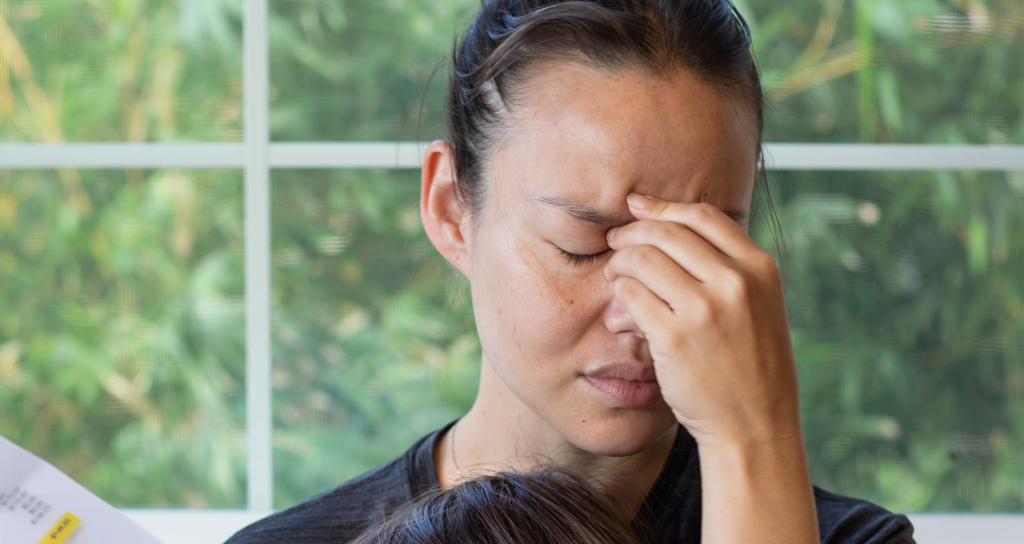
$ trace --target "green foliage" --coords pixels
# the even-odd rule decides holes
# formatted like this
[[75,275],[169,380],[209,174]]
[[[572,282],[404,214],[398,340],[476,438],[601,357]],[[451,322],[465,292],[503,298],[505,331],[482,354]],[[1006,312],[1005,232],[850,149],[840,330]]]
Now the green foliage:
[[[789,249],[784,265],[791,329],[800,373],[804,429],[814,481],[827,488],[874,500],[899,511],[1024,511],[1024,350],[1024,178],[1021,174],[959,172],[919,173],[779,172],[772,179]],[[761,224],[753,232],[759,241],[768,241],[767,225]]]
[[1016,0],[967,1],[937,0],[891,1],[881,0],[745,0],[738,3],[751,22],[766,93],[775,110],[766,125],[766,138],[771,141],[984,144],[1024,143],[1024,54],[1024,5]]
[[70,141],[112,141],[241,140],[241,2],[237,0],[126,0],[95,2],[83,0],[0,0],[0,140],[53,142]]
[[[242,189],[239,171],[21,171],[0,174],[0,433],[44,456],[108,500],[124,506],[241,506],[245,505],[244,308]],[[806,439],[816,483],[903,511],[1024,512],[1024,173],[866,172],[776,172],[769,175],[789,251],[781,256],[801,381]],[[426,240],[419,222],[415,172],[297,170],[272,173],[273,345],[275,504],[284,507],[390,459],[419,436],[464,412],[473,402],[480,355],[467,286]],[[769,141],[948,143],[1024,143],[1024,5],[1015,1],[748,0],[738,3],[753,29],[767,94],[774,105],[766,120]],[[0,1],[0,141],[221,141],[241,138],[240,0]],[[272,134],[275,140],[407,140],[443,137],[444,64],[457,32],[472,14],[476,0],[275,0],[270,3]],[[751,232],[766,247],[773,246],[763,211]]]
[[290,505],[334,483],[340,483],[393,457],[422,435],[466,412],[474,400],[481,356],[465,281],[457,278],[424,235],[419,214],[419,188],[417,172],[359,171],[276,171],[273,178],[273,291],[275,422],[275,492],[277,505]]
[[0,434],[45,457],[114,504],[158,506],[241,506],[245,500],[244,465],[244,330],[241,177],[235,172],[199,171],[114,172],[28,171],[0,173],[0,309]]
[[[457,31],[464,27],[479,5],[479,0],[360,0],[340,2],[332,0],[277,0],[271,3],[271,74],[275,91],[272,96],[272,139],[281,141],[338,140],[411,140],[436,135],[443,124],[443,93],[447,82],[444,68],[454,46]],[[436,69],[437,75],[428,90],[427,81]]]

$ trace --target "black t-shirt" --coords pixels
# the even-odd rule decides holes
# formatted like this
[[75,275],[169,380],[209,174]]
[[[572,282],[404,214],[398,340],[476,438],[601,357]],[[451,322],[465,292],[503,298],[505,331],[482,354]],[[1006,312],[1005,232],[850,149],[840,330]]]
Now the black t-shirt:
[[[342,544],[350,541],[405,503],[439,486],[435,468],[434,447],[439,437],[453,425],[454,421],[420,439],[405,452],[390,461],[335,488],[254,523],[235,534],[226,544]],[[696,443],[681,425],[671,452],[656,482],[647,496],[639,514],[653,521],[659,544],[700,543],[701,503],[700,474]],[[872,503],[827,492],[814,487],[822,544],[913,544],[913,529],[906,516],[894,514]]]

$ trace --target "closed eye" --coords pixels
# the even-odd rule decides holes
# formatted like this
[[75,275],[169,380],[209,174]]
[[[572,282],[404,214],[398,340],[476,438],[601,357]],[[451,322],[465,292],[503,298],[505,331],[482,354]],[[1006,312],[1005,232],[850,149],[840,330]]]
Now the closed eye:
[[612,250],[610,248],[595,254],[585,255],[580,255],[567,252],[560,248],[558,248],[559,252],[574,266],[582,266],[594,262],[599,257]]

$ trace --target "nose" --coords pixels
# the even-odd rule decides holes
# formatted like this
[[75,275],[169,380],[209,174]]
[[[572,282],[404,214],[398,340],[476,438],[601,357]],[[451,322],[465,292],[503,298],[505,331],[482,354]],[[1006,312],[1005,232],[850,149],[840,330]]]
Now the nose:
[[646,337],[631,316],[618,299],[613,295],[611,301],[606,308],[603,316],[604,322],[609,331],[616,333],[628,333],[633,334],[642,339]]

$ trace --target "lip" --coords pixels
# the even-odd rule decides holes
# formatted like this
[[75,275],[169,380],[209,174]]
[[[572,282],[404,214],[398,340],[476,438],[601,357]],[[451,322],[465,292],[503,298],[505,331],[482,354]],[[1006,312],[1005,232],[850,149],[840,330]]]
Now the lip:
[[656,381],[656,374],[654,366],[649,366],[640,364],[624,363],[614,363],[599,367],[590,371],[584,372],[585,376],[592,378],[603,379],[615,379],[631,381]]
[[618,363],[601,367],[582,376],[589,385],[596,391],[617,407],[636,409],[647,407],[656,401],[661,396],[660,387],[656,380],[654,367],[622,363]]

